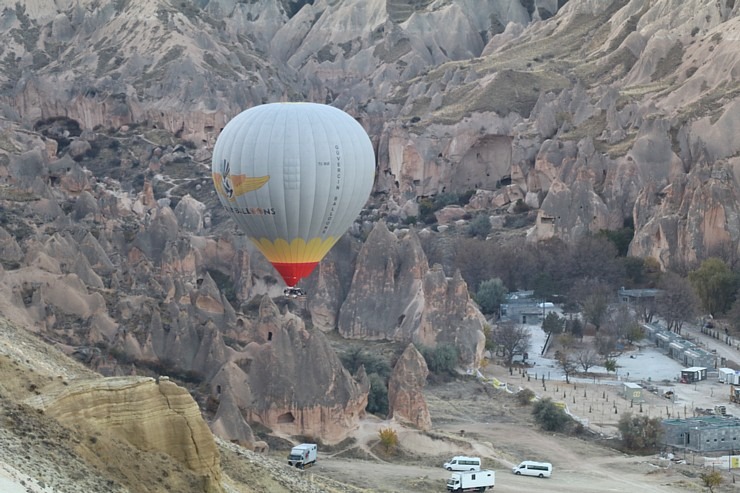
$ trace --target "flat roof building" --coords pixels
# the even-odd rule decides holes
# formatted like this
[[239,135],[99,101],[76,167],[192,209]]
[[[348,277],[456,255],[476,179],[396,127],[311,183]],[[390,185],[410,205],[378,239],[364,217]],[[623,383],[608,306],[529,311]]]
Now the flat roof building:
[[680,419],[668,419],[662,421],[664,433],[664,444],[671,447],[698,452],[712,452],[740,450],[740,419],[736,418],[715,416]]

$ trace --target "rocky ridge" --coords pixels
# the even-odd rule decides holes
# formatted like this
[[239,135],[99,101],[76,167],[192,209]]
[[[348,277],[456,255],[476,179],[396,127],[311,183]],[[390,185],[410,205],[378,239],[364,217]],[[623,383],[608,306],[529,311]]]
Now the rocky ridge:
[[375,191],[399,205],[402,218],[415,213],[417,199],[444,192],[482,190],[495,193],[491,205],[504,210],[521,198],[540,214],[528,237],[534,242],[556,236],[570,240],[601,229],[634,224],[636,233],[630,254],[655,257],[665,268],[690,263],[739,243],[733,227],[737,146],[731,136],[735,126],[738,8],[734,2],[662,0],[491,2],[348,2],[270,2],[253,5],[212,0],[198,4],[133,0],[102,6],[90,0],[70,0],[53,6],[34,1],[3,10],[3,110],[6,117],[32,126],[43,120],[64,115],[80,123],[80,129],[113,128],[138,124],[187,138],[206,154],[224,122],[246,107],[270,100],[305,100],[329,102],[355,115],[368,130],[378,149],[379,172]]

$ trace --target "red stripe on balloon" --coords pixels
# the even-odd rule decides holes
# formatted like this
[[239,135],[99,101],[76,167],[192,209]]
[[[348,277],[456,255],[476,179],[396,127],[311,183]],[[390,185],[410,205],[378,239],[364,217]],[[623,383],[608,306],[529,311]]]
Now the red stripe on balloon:
[[310,275],[318,264],[318,262],[307,262],[303,263],[272,263],[272,264],[284,280],[288,287],[293,287],[302,279]]

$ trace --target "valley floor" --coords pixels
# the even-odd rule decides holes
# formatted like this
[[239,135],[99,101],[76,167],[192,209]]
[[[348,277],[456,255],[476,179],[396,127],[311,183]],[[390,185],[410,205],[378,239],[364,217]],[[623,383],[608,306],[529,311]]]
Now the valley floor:
[[[351,484],[361,491],[385,493],[444,492],[449,473],[440,466],[453,455],[474,455],[483,457],[485,467],[496,471],[496,492],[519,492],[523,491],[603,493],[618,491],[663,492],[682,490],[702,491],[700,475],[704,458],[688,453],[685,465],[653,455],[641,457],[624,454],[608,446],[615,435],[617,421],[623,412],[639,413],[641,408],[620,397],[620,381],[603,377],[592,379],[584,378],[570,384],[558,379],[542,381],[492,364],[483,373],[490,381],[507,382],[509,388],[529,387],[539,396],[562,402],[596,434],[588,438],[541,432],[532,422],[530,407],[519,405],[510,392],[473,379],[429,386],[424,392],[432,417],[433,429],[425,434],[393,423],[367,418],[355,435],[359,448],[365,448],[366,455],[376,450],[377,432],[381,427],[393,426],[398,433],[402,451],[395,457],[358,458],[356,449],[350,458],[343,453],[321,454],[319,464],[308,474],[328,477]],[[706,381],[693,386],[661,381],[659,394],[648,393],[641,411],[651,416],[692,416],[694,407],[712,408],[714,404],[726,404],[730,413],[740,415],[740,407],[727,403],[725,397],[728,387],[715,381]],[[554,463],[553,478],[543,479],[515,476],[510,468],[522,460],[539,460]],[[736,491],[731,472],[724,472],[724,484],[714,492]],[[633,360],[654,361],[650,348],[642,348]],[[675,390],[677,397],[673,402],[662,397],[663,388]]]

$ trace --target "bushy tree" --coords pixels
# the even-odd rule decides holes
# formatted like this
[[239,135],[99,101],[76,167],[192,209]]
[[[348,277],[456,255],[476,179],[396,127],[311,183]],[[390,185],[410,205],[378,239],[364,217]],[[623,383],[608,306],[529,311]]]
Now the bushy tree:
[[553,312],[549,312],[545,318],[542,323],[542,329],[547,333],[555,335],[562,333],[564,329],[565,325],[565,319],[560,317],[557,313]]
[[549,398],[545,398],[538,401],[534,404],[533,413],[535,420],[544,430],[556,432],[564,431],[573,420],[566,413],[563,408],[559,406]]
[[499,314],[501,304],[505,302],[508,291],[499,277],[482,282],[476,293],[475,298],[481,309],[484,314]]
[[660,418],[650,418],[646,416],[633,415],[630,413],[625,413],[621,415],[618,425],[618,428],[621,433],[623,445],[629,450],[639,452],[653,452],[659,449],[663,438],[663,431]]
[[387,454],[393,453],[397,448],[399,441],[398,436],[396,431],[390,428],[381,428],[378,433],[381,445]]
[[617,230],[601,230],[599,234],[604,237],[612,243],[616,249],[619,256],[624,257],[627,255],[629,245],[634,235],[634,229],[631,227],[624,227]]
[[469,224],[468,228],[468,232],[470,236],[482,239],[486,239],[492,228],[489,216],[485,213],[481,213],[476,216]]
[[367,351],[362,348],[355,347],[344,353],[339,353],[340,360],[345,368],[352,374],[356,374],[360,367],[364,366],[370,385],[366,409],[369,413],[385,416],[388,412],[389,407],[388,398],[388,382],[391,372],[391,368],[388,362],[383,357],[378,354]]
[[346,352],[338,354],[343,365],[351,374],[355,374],[359,370],[360,366],[364,366],[365,370],[368,375],[375,373],[385,379],[389,379],[391,372],[391,367],[387,360],[377,353],[371,352],[359,347],[354,347]]
[[438,374],[448,373],[453,374],[457,366],[459,358],[457,348],[451,344],[438,344],[435,348],[423,347],[420,352],[424,358],[428,368],[432,372]]
[[368,375],[370,386],[368,397],[368,402],[366,408],[368,413],[386,416],[389,410],[388,390],[386,381],[376,373]]
[[702,473],[701,472],[699,476],[703,483],[703,485],[709,489],[710,493],[713,493],[715,487],[722,485],[723,479],[722,474],[716,470],[712,470],[707,472]]
[[583,324],[579,318],[575,318],[568,321],[567,324],[567,329],[573,336],[582,339],[583,337]]
[[738,288],[738,275],[731,271],[724,261],[718,258],[710,258],[703,261],[699,269],[689,273],[689,279],[694,287],[704,310],[714,316],[723,314],[729,310],[735,298]]

